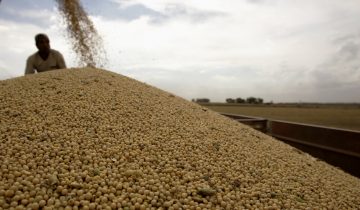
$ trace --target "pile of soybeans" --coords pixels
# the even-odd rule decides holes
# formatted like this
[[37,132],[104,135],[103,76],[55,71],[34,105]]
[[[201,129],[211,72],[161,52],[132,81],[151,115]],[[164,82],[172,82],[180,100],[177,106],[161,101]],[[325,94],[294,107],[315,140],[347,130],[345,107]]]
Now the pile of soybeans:
[[226,209],[230,210],[241,209],[360,209],[360,180],[342,171],[261,133],[200,106],[148,85],[120,75],[103,70],[93,69],[69,69],[53,71],[0,81],[0,209],[140,209]]

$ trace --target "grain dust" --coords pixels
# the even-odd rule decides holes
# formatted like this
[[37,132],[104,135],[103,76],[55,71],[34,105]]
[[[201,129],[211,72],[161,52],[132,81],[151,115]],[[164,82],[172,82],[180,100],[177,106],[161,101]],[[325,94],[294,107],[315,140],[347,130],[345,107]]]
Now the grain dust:
[[67,33],[72,45],[73,49],[77,55],[79,60],[79,66],[101,67],[105,66],[107,62],[107,58],[102,39],[95,28],[93,23],[88,16],[86,12],[81,5],[80,0],[56,0],[58,5],[59,11],[63,18],[67,29]]

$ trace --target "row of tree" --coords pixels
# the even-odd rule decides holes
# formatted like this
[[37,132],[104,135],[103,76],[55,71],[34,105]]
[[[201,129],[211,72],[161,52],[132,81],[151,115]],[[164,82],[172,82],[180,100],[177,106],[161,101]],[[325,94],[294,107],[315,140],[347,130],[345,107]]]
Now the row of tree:
[[[263,102],[264,102],[262,98],[250,97],[249,97],[245,99],[239,97],[239,98],[232,99],[234,98],[228,98],[226,99],[226,103],[235,103],[246,104],[244,103],[251,104],[263,104]],[[195,98],[197,99],[192,99],[192,102],[201,103],[210,103],[210,99],[206,98]]]
[[201,103],[210,103],[210,99],[206,98],[195,98],[197,99],[192,99],[192,102]]
[[263,104],[263,102],[264,102],[262,98],[250,97],[249,97],[245,99],[239,97],[239,98],[234,99],[232,98],[227,98],[226,101],[228,103],[239,103],[256,104]]

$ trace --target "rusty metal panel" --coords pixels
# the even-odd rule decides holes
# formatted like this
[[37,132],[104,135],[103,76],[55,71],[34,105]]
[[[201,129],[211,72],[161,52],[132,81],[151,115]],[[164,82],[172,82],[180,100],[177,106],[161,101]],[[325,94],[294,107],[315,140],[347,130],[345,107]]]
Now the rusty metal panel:
[[265,119],[237,119],[235,120],[241,123],[245,124],[255,129],[265,133],[267,132],[267,120]]
[[227,117],[234,119],[260,119],[264,120],[264,118],[257,117],[244,115],[240,115],[227,113],[218,113],[220,114]]
[[249,126],[255,129],[265,133],[267,132],[267,119],[250,116],[242,115],[238,115],[226,113],[219,113],[222,114],[224,116],[231,118],[239,122]]
[[331,128],[327,127],[282,121],[270,120],[249,116],[220,113],[223,115],[245,124],[270,135],[286,143],[312,155],[335,166],[340,168],[349,173],[360,178],[360,132],[342,129]]
[[332,148],[336,149],[340,151],[345,151],[349,153],[360,154],[360,132],[341,129],[338,129],[320,126],[302,124],[298,123],[294,123],[282,121],[273,121],[269,121],[269,126],[268,131],[270,135],[279,136],[295,139],[303,141],[310,143],[314,145],[320,145],[325,147]]
[[340,129],[336,129],[319,126],[300,124],[281,121],[269,121],[269,125],[268,130],[269,134],[278,139],[281,140],[330,164],[338,167],[355,176],[360,177],[360,132],[346,130]]

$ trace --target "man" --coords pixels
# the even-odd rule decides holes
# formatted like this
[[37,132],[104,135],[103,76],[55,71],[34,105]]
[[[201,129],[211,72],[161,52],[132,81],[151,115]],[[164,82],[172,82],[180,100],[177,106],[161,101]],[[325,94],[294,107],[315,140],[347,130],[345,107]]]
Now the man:
[[25,74],[34,74],[36,70],[37,73],[47,71],[58,69],[62,69],[66,68],[66,65],[63,57],[61,53],[57,51],[50,48],[50,42],[48,36],[45,34],[37,34],[35,37],[35,41],[38,52],[35,53],[28,58],[27,61],[25,72]]

